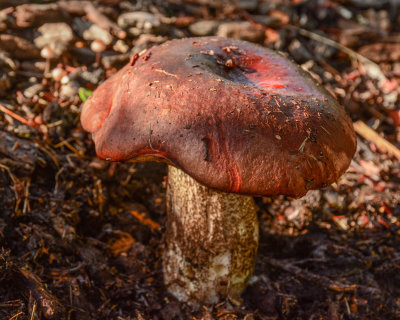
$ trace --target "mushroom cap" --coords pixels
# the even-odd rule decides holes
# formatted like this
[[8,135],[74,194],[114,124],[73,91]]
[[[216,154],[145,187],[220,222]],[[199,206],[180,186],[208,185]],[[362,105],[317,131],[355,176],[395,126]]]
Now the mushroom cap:
[[133,159],[140,161],[150,157],[157,157],[181,169],[204,185],[222,191],[243,194],[269,196],[282,194],[297,197],[303,196],[308,190],[323,187],[337,180],[348,167],[356,148],[356,139],[351,120],[335,99],[298,67],[286,58],[268,49],[243,41],[218,37],[203,37],[169,41],[150,49],[140,57],[133,58],[130,63],[102,84],[86,102],[82,110],[81,121],[84,128],[92,133],[98,156],[102,158],[117,161]]
[[42,58],[46,59],[50,59],[54,58],[55,55],[53,50],[50,46],[46,46],[42,48],[40,54]]
[[56,81],[58,82],[61,81],[62,77],[66,75],[66,73],[64,69],[60,67],[57,67],[53,69],[51,73],[52,74],[52,78]]
[[97,39],[93,41],[90,46],[91,50],[97,53],[103,52],[106,48],[106,44],[101,40],[99,39]]

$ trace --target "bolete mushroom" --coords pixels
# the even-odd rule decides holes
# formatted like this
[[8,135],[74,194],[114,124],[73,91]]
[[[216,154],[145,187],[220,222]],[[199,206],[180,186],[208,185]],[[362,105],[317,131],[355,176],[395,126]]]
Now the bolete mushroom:
[[253,271],[259,236],[257,215],[252,195],[266,196],[285,195],[301,198],[308,190],[324,187],[337,180],[347,168],[355,151],[356,141],[351,121],[337,101],[297,66],[281,55],[257,45],[242,41],[217,37],[204,37],[173,40],[152,48],[141,56],[134,56],[129,64],[101,85],[83,106],[81,117],[83,127],[92,133],[98,156],[111,161],[160,159],[168,163],[166,246],[163,259],[164,280],[169,291],[180,300],[193,303],[214,303],[226,297],[238,300]]

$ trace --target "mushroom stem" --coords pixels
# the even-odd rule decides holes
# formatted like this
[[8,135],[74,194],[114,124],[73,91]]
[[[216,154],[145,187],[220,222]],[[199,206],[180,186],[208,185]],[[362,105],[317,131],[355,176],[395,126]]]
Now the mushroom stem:
[[229,298],[233,301],[240,301],[240,295],[245,287],[253,271],[259,236],[258,221],[253,197],[215,191],[199,183],[179,169],[169,166],[168,179],[167,204],[166,245],[163,262],[164,272],[164,279],[169,291],[178,299],[194,305],[206,303],[215,303],[222,299]]

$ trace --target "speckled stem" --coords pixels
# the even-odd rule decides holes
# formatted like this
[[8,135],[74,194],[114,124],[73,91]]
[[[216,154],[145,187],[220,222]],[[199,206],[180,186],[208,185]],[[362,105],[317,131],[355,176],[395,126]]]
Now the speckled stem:
[[254,201],[252,197],[215,191],[203,186],[179,169],[169,166],[167,200],[166,249],[163,262],[165,283],[171,293],[181,301],[185,301],[194,305],[215,303],[228,297],[236,301],[240,300],[240,295],[245,287],[253,271],[255,256],[257,251],[259,234],[258,223]]

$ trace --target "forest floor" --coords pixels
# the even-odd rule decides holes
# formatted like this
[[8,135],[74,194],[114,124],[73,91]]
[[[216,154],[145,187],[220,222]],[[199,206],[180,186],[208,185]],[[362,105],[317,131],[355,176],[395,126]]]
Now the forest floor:
[[[61,1],[0,0],[0,320],[47,319],[194,319],[255,319],[400,319],[400,59],[400,0],[309,0],[233,1],[213,0]],[[295,200],[283,197],[256,199],[260,221],[260,246],[253,276],[240,305],[230,300],[195,310],[171,297],[164,287],[160,263],[164,247],[166,165],[159,163],[110,163],[97,158],[89,135],[82,128],[79,120],[81,103],[103,81],[128,62],[132,55],[169,39],[205,35],[219,35],[251,41],[286,53],[306,70],[344,105],[356,126],[358,145],[357,152],[348,170],[337,183],[320,191],[312,191],[303,199]],[[91,41],[101,39],[108,47],[98,56],[90,48]],[[48,61],[41,57],[41,48],[49,45],[55,56]]]

